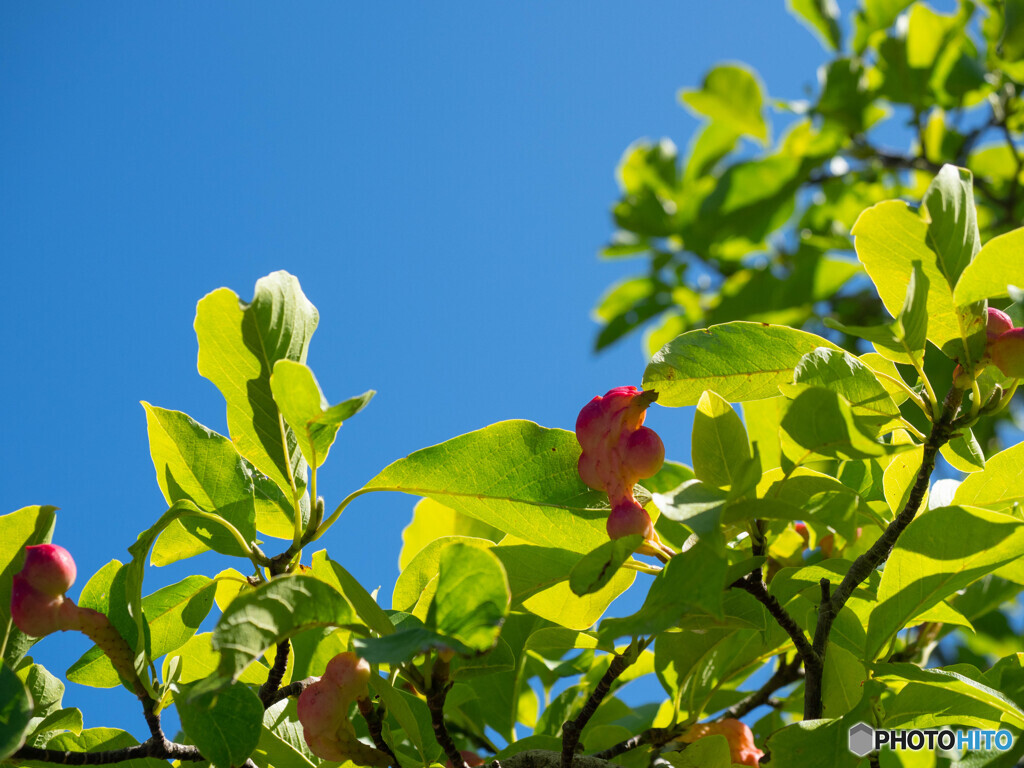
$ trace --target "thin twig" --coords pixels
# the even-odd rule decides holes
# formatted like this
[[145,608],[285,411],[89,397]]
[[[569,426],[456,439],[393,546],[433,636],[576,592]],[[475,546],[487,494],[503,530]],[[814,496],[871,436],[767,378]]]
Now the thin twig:
[[273,695],[266,704],[267,708],[289,697],[297,697],[310,685],[320,679],[316,677],[309,677],[302,680],[293,682],[288,685],[279,688]]
[[731,587],[742,589],[752,595],[766,608],[776,621],[787,633],[793,642],[800,657],[805,665],[814,663],[814,654],[812,646],[804,632],[775,597],[768,592],[758,569],[747,576],[739,579],[732,583]]
[[367,724],[369,733],[377,749],[390,757],[393,768],[400,768],[397,758],[389,746],[383,738],[381,716],[370,699],[364,697],[357,699],[357,707]]
[[590,756],[598,759],[609,760],[644,745],[649,744],[656,748],[660,748],[681,734],[686,729],[678,726],[673,728],[650,728],[637,735]]
[[451,687],[449,680],[449,662],[437,656],[434,662],[430,685],[427,694],[427,702],[431,717],[432,727],[437,741],[441,745],[451,764],[452,768],[467,768],[463,757],[449,734],[444,719],[444,705],[447,694]]
[[276,700],[274,697],[280,687],[286,669],[291,646],[290,641],[286,638],[278,644],[274,663],[270,670],[266,681],[259,690],[259,697],[265,708],[269,708]]
[[579,714],[574,718],[565,722],[562,727],[562,751],[561,768],[571,768],[574,756],[583,729],[594,714],[615,681],[632,662],[638,657],[642,647],[636,651],[635,658],[631,648],[622,654],[616,654],[608,668],[588,698]]
[[737,719],[741,718],[758,707],[772,704],[772,694],[778,690],[798,680],[803,676],[802,665],[802,658],[796,654],[791,662],[786,663],[784,658],[780,657],[780,664],[773,674],[763,686],[729,708],[723,713],[723,717]]

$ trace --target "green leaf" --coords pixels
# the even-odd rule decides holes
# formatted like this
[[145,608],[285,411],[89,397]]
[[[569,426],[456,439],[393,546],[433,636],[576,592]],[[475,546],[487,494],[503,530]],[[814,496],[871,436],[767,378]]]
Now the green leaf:
[[338,563],[330,559],[325,549],[312,554],[312,569],[315,576],[333,587],[349,601],[360,619],[371,629],[381,635],[389,634],[395,630],[386,613],[360,583],[345,569]]
[[893,636],[913,618],[987,573],[1017,558],[1024,544],[1024,522],[1008,515],[972,507],[950,506],[936,508],[920,514],[904,531],[887,562],[878,591],[879,604],[870,614],[865,657],[876,659]]
[[740,417],[727,401],[709,389],[701,395],[694,418],[692,436],[693,469],[697,478],[707,485],[719,488],[735,488],[739,479],[738,472],[749,463],[751,456],[746,430]]
[[863,52],[872,33],[889,28],[896,20],[900,13],[910,5],[914,0],[864,0],[854,17],[855,25],[855,36],[852,48],[858,53]]
[[830,718],[843,716],[854,708],[862,698],[864,681],[867,677],[867,670],[857,656],[839,645],[830,642],[825,657],[822,685],[822,699],[824,715]]
[[319,322],[317,310],[304,295],[296,278],[280,270],[257,281],[253,301],[247,305],[231,290],[222,288],[209,294],[198,303],[195,328],[199,343],[198,369],[200,373],[215,385],[226,400],[228,429],[232,440],[239,452],[290,497],[292,487],[304,486],[306,469],[293,432],[284,425],[271,391],[270,380],[275,362],[282,359],[305,363],[310,338]]
[[[142,606],[150,631],[150,657],[156,659],[181,647],[194,635],[213,606],[216,584],[206,576],[195,575],[161,589],[143,599]],[[67,676],[70,681],[95,687],[116,687],[121,680],[109,659],[99,647],[93,646],[68,669]]]
[[77,735],[81,733],[83,728],[83,719],[81,711],[76,708],[65,708],[55,710],[43,718],[33,718],[32,728],[28,741],[44,741],[52,734],[67,731]]
[[765,144],[769,135],[763,113],[763,97],[761,87],[755,75],[747,68],[735,65],[719,65],[710,70],[705,77],[700,90],[682,90],[679,98],[696,113],[727,126],[739,134],[748,135]]
[[834,0],[787,0],[787,8],[792,13],[817,36],[827,50],[839,50],[842,46],[842,33],[839,23],[839,9]]
[[176,708],[180,717],[183,730],[214,768],[230,768],[244,764],[258,744],[262,727],[264,708],[256,693],[243,684],[237,683],[219,691],[192,695],[187,686],[175,699]]
[[392,597],[392,609],[402,611],[412,611],[432,580],[437,578],[441,554],[446,547],[453,543],[463,543],[481,548],[490,548],[495,544],[487,539],[464,536],[443,536],[430,542],[413,557],[411,561],[402,568],[395,585]]
[[1024,259],[1019,258],[1024,249],[1024,228],[1019,228],[991,239],[979,251],[972,262],[963,271],[955,288],[955,301],[958,306],[966,306],[988,299],[1004,298],[1008,296],[1008,285],[1024,286]]
[[955,692],[962,696],[996,708],[1001,711],[1006,721],[1017,728],[1024,728],[1024,712],[1004,695],[981,683],[954,671],[939,669],[922,669],[914,664],[904,663],[881,663],[872,665],[877,680],[887,684],[895,683],[901,685],[907,682],[911,682]]
[[599,620],[613,600],[628,589],[634,581],[636,572],[626,569],[618,569],[606,585],[595,592],[581,597],[573,593],[567,580],[581,559],[580,555],[565,549],[533,545],[509,535],[493,550],[502,562],[508,576],[514,603],[534,615],[570,629],[586,629]]
[[8,757],[23,746],[33,712],[33,703],[22,681],[4,662],[0,662],[0,759]]
[[927,306],[927,337],[949,357],[970,362],[979,360],[984,353],[986,340],[984,311],[982,305],[965,306],[953,300],[953,288],[945,273],[940,270],[935,253],[929,245],[929,223],[916,214],[903,201],[891,200],[876,205],[863,212],[852,229],[857,254],[875,285],[885,306],[894,317],[899,316],[907,297],[907,275],[914,271],[914,262],[919,262],[928,285]]
[[733,764],[730,754],[730,747],[727,738],[720,734],[713,734],[701,738],[686,747],[685,751],[668,751],[662,753],[662,757],[674,768],[730,768]]
[[861,460],[890,454],[912,447],[903,445],[884,444],[876,441],[871,432],[854,414],[849,404],[835,392],[819,388],[809,388],[801,393],[794,399],[781,424],[782,435],[796,445],[783,445],[784,451],[798,464],[803,463],[812,455],[847,460]]
[[902,422],[899,408],[871,369],[855,357],[846,352],[825,348],[819,348],[804,356],[794,370],[794,384],[780,387],[788,394],[795,395],[807,388],[816,387],[826,389],[836,393],[848,402],[854,414],[863,423],[871,424],[875,433],[888,431]]
[[984,471],[971,473],[958,487],[953,500],[954,504],[983,507],[997,511],[1009,513],[1015,505],[1024,504],[1024,477],[1019,470],[1024,463],[1024,443],[1019,443],[996,454],[988,459]]
[[659,351],[645,370],[643,384],[645,390],[653,389],[659,393],[659,404],[671,407],[696,405],[705,389],[713,390],[726,400],[734,403],[773,397],[779,394],[778,385],[792,382],[793,371],[804,355],[819,347],[840,349],[817,335],[782,326],[738,321],[684,333]]
[[655,502],[662,515],[671,520],[682,523],[700,538],[715,547],[725,544],[721,529],[722,514],[727,501],[727,494],[719,489],[704,484],[696,479],[685,483],[667,494],[656,494]]
[[828,719],[804,720],[780,729],[770,735],[766,747],[772,756],[772,760],[782,766],[800,766],[804,768],[856,768],[862,761],[848,749],[848,730],[857,720],[844,718],[835,720]]
[[961,275],[981,248],[973,192],[973,177],[970,171],[947,164],[940,169],[922,199],[922,212],[928,217],[928,243],[938,256],[938,265],[950,287],[955,287]]
[[699,608],[717,617],[723,616],[723,594],[727,562],[716,550],[704,543],[699,542],[688,550],[672,558],[654,581],[640,611],[623,618],[608,618],[601,623],[599,635],[604,642],[620,637],[654,634],[674,626],[688,609]]
[[251,756],[252,761],[260,768],[314,768],[316,759],[308,749],[302,734],[302,728],[295,718],[294,706],[287,699],[273,705],[265,711],[258,744]]
[[27,636],[14,626],[9,613],[13,577],[20,569],[23,563],[22,552],[25,546],[50,542],[55,523],[56,507],[38,505],[25,507],[0,517],[0,656],[13,669],[38,639]]
[[[132,610],[141,611],[141,607],[135,609],[130,602],[128,593],[129,567],[113,559],[93,575],[83,588],[78,602],[81,607],[92,609],[107,615],[112,624],[125,640],[129,647],[136,651],[136,669],[147,656],[146,647],[148,624],[143,621],[137,624]],[[131,681],[122,681],[103,653],[94,646],[69,668],[66,674],[69,681],[96,687],[114,687],[124,682],[131,688]]]
[[372,674],[369,681],[370,686],[375,694],[379,696],[387,711],[397,722],[405,734],[410,743],[417,749],[425,764],[429,762],[433,756],[427,750],[427,743],[419,727],[419,723],[406,697],[387,680],[376,674]]
[[337,590],[312,576],[293,575],[278,578],[251,591],[239,595],[226,609],[217,624],[212,637],[213,648],[222,654],[217,673],[207,680],[199,692],[218,690],[236,680],[249,665],[283,640],[309,628],[331,626],[341,627],[353,624],[355,616],[351,606]]
[[[178,682],[182,685],[200,680],[215,673],[219,664],[219,654],[212,649],[212,633],[202,633],[192,637],[180,648],[165,657],[163,665],[164,678],[166,681],[171,657],[180,659],[180,676]],[[239,682],[254,685],[260,685],[266,682],[269,669],[267,665],[258,661],[247,668],[238,678]],[[346,648],[339,648],[336,652],[342,652]]]
[[274,399],[286,422],[295,435],[303,455],[311,467],[317,468],[323,464],[339,429],[343,422],[363,409],[376,393],[371,390],[331,407],[327,402],[311,370],[303,364],[289,359],[280,359],[274,364],[270,384]]
[[601,494],[591,493],[579,478],[577,467],[580,450],[574,434],[565,430],[547,429],[528,421],[505,421],[452,439],[444,443],[417,451],[391,464],[368,483],[363,490],[393,490],[434,499],[462,513],[521,539],[544,546],[563,548],[583,554],[607,540],[605,525],[608,504]]
[[399,559],[399,568],[403,573],[417,555],[431,543],[442,537],[456,536],[486,539],[495,542],[499,541],[503,535],[501,531],[474,518],[460,513],[434,499],[424,498],[417,502],[413,511],[413,519],[402,532],[403,545]]
[[616,573],[642,542],[644,537],[637,535],[632,535],[618,539],[610,540],[583,557],[573,568],[569,578],[569,585],[573,593],[581,597],[596,592],[605,587]]
[[[973,473],[985,469],[985,459],[983,450],[969,427],[965,427],[940,449],[943,457],[957,470],[968,473]],[[990,506],[984,504],[978,506]]]
[[479,653],[487,651],[494,646],[510,607],[511,596],[505,571],[500,561],[491,551],[455,542],[444,549],[440,558],[437,590],[429,610],[426,625],[448,638],[455,639],[472,652]]
[[64,684],[41,665],[33,663],[22,666],[16,673],[19,678],[24,684],[34,705],[33,712],[34,717],[45,717],[60,709],[65,688]]
[[[169,506],[182,499],[192,501],[199,509],[216,514],[231,523],[248,542],[256,537],[253,483],[234,445],[226,438],[200,424],[182,412],[162,409],[143,402],[146,413],[151,455],[160,488]],[[185,517],[178,521],[189,534],[202,542],[204,546],[226,555],[245,556],[235,538],[224,528],[196,518]]]

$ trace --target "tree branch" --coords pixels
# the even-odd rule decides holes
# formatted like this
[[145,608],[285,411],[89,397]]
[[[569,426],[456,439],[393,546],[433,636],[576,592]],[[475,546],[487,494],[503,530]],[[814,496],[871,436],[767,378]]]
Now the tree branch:
[[196,747],[163,740],[162,744],[152,739],[141,744],[120,749],[92,752],[65,751],[46,749],[24,746],[11,756],[11,760],[28,760],[65,765],[102,765],[118,763],[138,759],[149,758],[195,762],[205,760]]
[[305,688],[317,681],[320,678],[314,677],[309,677],[302,680],[293,682],[278,689],[264,706],[268,708],[278,702],[286,698],[299,696]]
[[274,698],[280,687],[287,665],[290,649],[290,641],[286,638],[278,644],[274,663],[268,674],[267,681],[260,687],[258,696],[266,709],[279,699]]
[[444,719],[444,704],[451,685],[449,681],[449,662],[437,656],[434,661],[430,685],[427,694],[427,702],[431,717],[432,727],[437,741],[441,745],[451,764],[452,768],[467,768],[463,757],[449,734]]
[[[582,709],[576,718],[566,721],[562,728],[562,741],[561,768],[572,768],[573,760],[583,728],[595,713],[599,705],[610,690],[612,684],[633,661],[630,657],[633,649],[629,649],[622,654],[616,654],[610,665],[585,703]],[[646,645],[645,644],[638,644],[637,657]]]
[[804,632],[773,595],[768,592],[761,576],[761,571],[758,569],[750,574],[732,583],[731,587],[742,589],[752,595],[766,608],[776,621],[787,633],[793,642],[798,654],[806,667],[815,663],[814,651],[810,642]]
[[942,415],[933,425],[928,438],[924,445],[922,463],[911,491],[903,508],[869,550],[855,560],[837,589],[829,594],[830,585],[826,579],[822,584],[822,597],[813,642],[813,652],[819,663],[814,667],[806,666],[807,680],[805,696],[804,719],[819,719],[822,715],[821,684],[822,666],[833,621],[855,590],[872,572],[886,561],[900,535],[913,520],[924,500],[939,450],[951,437],[955,430],[954,419],[962,401],[964,390],[953,387],[944,399]]
[[802,665],[802,659],[798,653],[787,665],[783,657],[778,667],[770,678],[763,686],[732,706],[724,712],[723,717],[728,718],[739,719],[758,707],[770,703],[772,694],[781,688],[798,680],[803,676]]
[[367,724],[370,736],[378,750],[388,755],[391,759],[393,768],[400,768],[400,764],[390,747],[383,738],[382,729],[382,722],[379,713],[369,698],[357,698],[357,707]]

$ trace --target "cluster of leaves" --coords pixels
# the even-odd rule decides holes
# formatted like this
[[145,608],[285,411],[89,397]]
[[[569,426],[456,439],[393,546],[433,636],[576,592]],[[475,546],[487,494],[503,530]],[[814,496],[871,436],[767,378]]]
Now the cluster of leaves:
[[[505,760],[532,748],[558,753],[569,734],[585,749],[640,768],[650,755],[622,744],[656,746],[676,765],[729,766],[729,748],[723,735],[684,745],[686,728],[717,713],[745,714],[778,690],[789,690],[753,727],[778,765],[856,766],[845,746],[846,728],[860,720],[887,727],[957,725],[1024,731],[1024,654],[1006,652],[987,670],[965,663],[925,668],[936,642],[961,628],[989,627],[1023,587],[1024,518],[1019,514],[1021,445],[986,459],[970,428],[1006,403],[1016,386],[986,362],[987,298],[1007,295],[1007,277],[1020,273],[1024,229],[980,243],[969,172],[949,166],[937,175],[918,210],[893,200],[865,211],[858,226],[857,254],[894,318],[888,324],[844,329],[871,340],[877,351],[856,356],[818,335],[781,325],[737,321],[679,335],[658,352],[643,376],[663,407],[695,406],[691,468],[670,462],[635,491],[673,555],[653,564],[633,554],[640,537],[606,540],[607,499],[578,478],[580,448],[574,433],[521,420],[498,423],[401,458],[340,502],[326,520],[315,480],[342,423],[369,402],[371,392],[330,407],[304,360],[318,317],[293,277],[280,271],[260,280],[250,304],[223,288],[199,301],[196,319],[200,370],[225,396],[230,437],[218,435],[182,413],[145,404],[153,463],[169,509],[130,546],[128,562],[112,560],[85,583],[79,604],[106,613],[136,654],[135,670],[156,708],[177,707],[186,740],[217,768],[252,762],[261,768],[310,768],[320,763],[303,741],[292,694],[339,652],[353,650],[373,665],[370,688],[379,704],[376,734],[357,718],[360,735],[380,739],[401,766],[428,765],[459,748],[477,748]],[[84,727],[80,711],[61,707],[62,684],[27,654],[33,644],[4,617],[0,753],[21,763],[47,765],[45,749],[89,753],[135,743],[123,730]],[[356,498],[380,490],[421,496],[404,536],[400,574],[387,609],[323,550],[302,565],[303,553]],[[54,509],[31,506],[0,518],[3,609],[22,547],[53,535]],[[197,575],[144,596],[143,570],[209,550],[248,562],[249,575],[229,567],[213,579]],[[918,517],[939,448],[970,477]],[[128,684],[96,647],[66,671],[71,682],[103,687]],[[927,346],[959,363],[966,376],[941,403],[923,367]],[[666,696],[643,707],[628,707],[616,694],[622,684],[655,674]],[[636,614],[603,618],[610,603],[632,585],[638,572],[655,575]],[[766,688],[751,695],[743,683],[777,657],[776,671]],[[893,529],[903,530],[883,572],[876,551]],[[284,552],[269,557],[256,537],[283,538]],[[220,615],[213,633],[196,633],[216,603]],[[1001,753],[971,765],[997,765],[1024,752],[1023,741],[1011,756]],[[913,412],[931,427],[926,436],[907,417]],[[594,712],[594,690],[608,693]],[[829,599],[828,582],[843,583]]]
[[[876,295],[851,256],[858,216],[867,206],[891,198],[918,199],[944,162],[971,169],[976,179],[979,227],[985,240],[1008,231],[1024,216],[1024,154],[1015,140],[1024,127],[1024,12],[1018,0],[961,0],[950,15],[911,0],[864,0],[849,18],[845,40],[836,2],[789,0],[790,10],[819,40],[832,57],[819,69],[816,92],[806,101],[769,100],[756,73],[737,63],[711,68],[700,87],[681,91],[679,100],[704,122],[681,159],[671,139],[637,141],[625,152],[617,173],[622,194],[612,210],[618,231],[601,254],[608,259],[646,258],[643,270],[609,287],[593,311],[601,327],[595,345],[602,349],[645,326],[645,348],[649,355],[686,330],[742,319],[801,327],[820,333],[824,316],[848,325],[866,325],[884,318]],[[766,109],[771,104],[785,130],[774,141]],[[855,350],[853,337],[836,334],[829,336],[846,349]],[[993,433],[987,426],[981,442],[987,443]],[[893,149],[890,142],[906,142],[905,148]]]

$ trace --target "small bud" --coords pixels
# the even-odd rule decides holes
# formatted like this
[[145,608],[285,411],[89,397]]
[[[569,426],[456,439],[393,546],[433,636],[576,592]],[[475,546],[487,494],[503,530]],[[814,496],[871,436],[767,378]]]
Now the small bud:
[[25,561],[20,573],[38,591],[51,596],[62,596],[72,585],[76,577],[76,566],[70,553],[61,546],[52,544],[25,546]]
[[1005,376],[1012,378],[1024,378],[1024,328],[1014,328],[1001,334],[989,343],[989,353],[992,361]]

